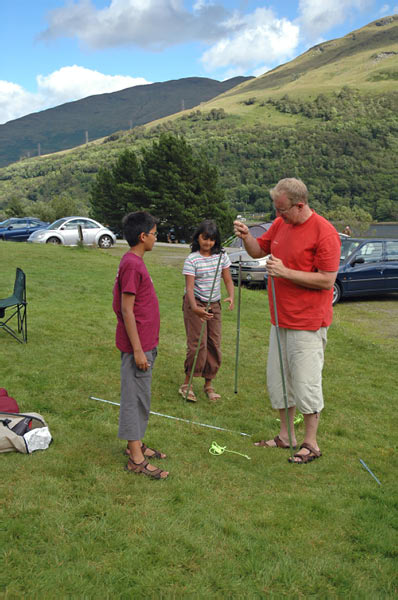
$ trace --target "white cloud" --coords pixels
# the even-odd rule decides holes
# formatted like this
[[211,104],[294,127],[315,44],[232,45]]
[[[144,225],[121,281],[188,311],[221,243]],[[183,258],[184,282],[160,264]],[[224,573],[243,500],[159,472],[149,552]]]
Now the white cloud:
[[144,85],[150,83],[143,78],[134,78],[129,76],[115,75],[107,75],[79,66],[76,65],[63,67],[47,76],[39,75],[37,77],[38,88],[40,94],[50,98],[50,104],[59,104],[62,102],[70,101],[96,94],[108,93],[139,85]]
[[5,81],[0,81],[0,123],[4,123],[10,120],[15,119],[27,114],[96,94],[108,93],[139,85],[149,84],[145,79],[119,75],[107,75],[79,66],[75,65],[63,67],[46,76],[42,75],[37,75],[37,93],[29,93],[17,84]]
[[187,9],[183,0],[110,0],[105,8],[97,9],[90,0],[78,0],[48,13],[48,27],[40,37],[47,40],[63,37],[75,37],[89,47],[95,49],[123,46],[136,46],[145,50],[159,51],[169,46],[199,41],[211,46],[200,58],[207,72],[222,69],[226,76],[240,75],[262,67],[265,63],[274,65],[293,56],[293,52],[298,43],[299,28],[286,19],[277,19],[271,9],[259,8],[249,14],[224,9],[225,0],[195,0],[192,9]]
[[390,10],[390,6],[389,4],[385,4],[380,8],[379,13],[381,15],[385,15],[389,14]]
[[61,37],[76,37],[90,47],[95,49],[122,46],[135,46],[156,51],[181,43],[196,40],[209,42],[218,39],[225,30],[223,23],[229,14],[221,4],[214,4],[205,0],[197,0],[192,12],[186,9],[182,0],[120,0],[111,0],[109,6],[99,10],[88,0],[81,0],[76,3],[52,10],[48,15],[48,28],[40,35],[41,39],[53,39]]
[[4,123],[8,121],[19,117],[23,115],[40,109],[41,101],[36,94],[29,93],[20,86],[14,83],[2,80],[0,83],[0,123]]
[[371,6],[373,0],[299,0],[299,15],[298,22],[302,29],[304,36],[309,40],[317,40],[324,33],[332,28],[345,22],[354,10],[364,11]]
[[379,13],[381,16],[397,14],[398,12],[398,5],[392,6],[388,4],[385,4],[380,8]]
[[299,41],[299,28],[286,19],[277,19],[271,9],[259,8],[249,15],[241,16],[237,13],[228,21],[228,26],[231,31],[229,36],[224,37],[203,54],[202,61],[207,71],[211,71],[222,68],[233,68],[241,72],[256,71],[264,66],[264,63],[275,64],[292,57]]

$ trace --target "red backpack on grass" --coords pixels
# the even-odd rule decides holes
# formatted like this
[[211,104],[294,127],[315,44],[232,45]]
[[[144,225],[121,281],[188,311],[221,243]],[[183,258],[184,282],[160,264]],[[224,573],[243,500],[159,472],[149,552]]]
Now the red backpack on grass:
[[9,397],[6,389],[0,387],[0,412],[15,413],[19,413],[19,407],[15,399],[11,397]]

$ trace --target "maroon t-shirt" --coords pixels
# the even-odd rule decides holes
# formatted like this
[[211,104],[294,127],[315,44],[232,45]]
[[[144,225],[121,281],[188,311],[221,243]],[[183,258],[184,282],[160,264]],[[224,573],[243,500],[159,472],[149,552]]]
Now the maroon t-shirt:
[[133,310],[143,352],[151,350],[158,345],[159,339],[160,320],[158,299],[150,276],[142,258],[131,252],[127,252],[121,259],[113,291],[113,309],[117,316],[116,339],[116,346],[121,352],[134,353],[124,323],[121,310],[121,303],[122,293],[128,293],[136,295]]

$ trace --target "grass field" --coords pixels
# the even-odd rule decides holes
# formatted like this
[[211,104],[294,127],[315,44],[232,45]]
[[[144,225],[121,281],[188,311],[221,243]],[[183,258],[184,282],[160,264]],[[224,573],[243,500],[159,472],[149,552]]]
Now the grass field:
[[[93,396],[119,402],[119,355],[114,346],[115,319],[111,307],[113,282],[124,247],[108,251],[23,244],[0,243],[1,275],[0,298],[10,295],[17,265],[27,274],[28,316],[28,344],[22,345],[0,329],[0,384],[17,400],[22,411],[37,411],[45,417],[55,440],[49,449],[29,455],[1,454],[0,504],[2,508],[0,594],[1,598],[354,598],[394,598],[397,594],[397,386],[398,302],[392,298],[347,301],[336,306],[334,324],[330,329],[324,374],[325,409],[321,421],[319,441],[324,457],[308,465],[289,465],[286,451],[253,447],[257,435],[272,437],[277,431],[276,415],[270,410],[266,391],[265,370],[269,326],[268,303],[265,292],[242,289],[239,394],[234,394],[236,313],[223,312],[223,364],[216,382],[223,399],[216,405],[209,404],[197,383],[198,404],[186,404],[176,393],[182,380],[185,343],[181,306],[183,289],[182,262],[188,250],[175,247],[158,247],[145,258],[159,296],[162,322],[159,354],[154,373],[152,410],[253,435],[249,438],[151,415],[146,442],[168,453],[167,466],[171,476],[164,482],[124,473],[123,442],[117,439],[118,408],[88,399]],[[252,457],[250,461],[235,454],[211,455],[208,451],[212,441]],[[380,487],[359,462],[360,457],[383,483]]]

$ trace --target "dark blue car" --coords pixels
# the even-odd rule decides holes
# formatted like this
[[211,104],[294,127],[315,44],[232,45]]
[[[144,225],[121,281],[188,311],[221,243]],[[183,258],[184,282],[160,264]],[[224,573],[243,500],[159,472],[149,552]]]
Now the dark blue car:
[[32,233],[40,229],[47,227],[50,224],[35,218],[23,217],[25,218],[10,218],[0,223],[0,240],[5,241],[26,241]]
[[340,265],[334,287],[333,304],[337,303],[341,298],[382,294],[393,292],[398,292],[398,239],[363,239],[343,238],[342,243]]

